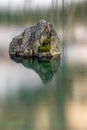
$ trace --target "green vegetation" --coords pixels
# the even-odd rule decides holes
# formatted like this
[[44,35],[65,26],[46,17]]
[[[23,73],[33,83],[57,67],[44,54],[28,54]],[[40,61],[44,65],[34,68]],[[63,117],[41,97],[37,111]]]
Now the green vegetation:
[[42,46],[49,45],[50,45],[51,41],[51,38],[49,37],[46,39],[45,39]]
[[42,46],[39,47],[38,51],[41,52],[48,52],[50,49],[51,38],[49,37],[46,39],[45,39],[42,45]]
[[40,52],[48,52],[50,50],[50,46],[48,45],[44,45],[46,46],[40,46],[38,50]]

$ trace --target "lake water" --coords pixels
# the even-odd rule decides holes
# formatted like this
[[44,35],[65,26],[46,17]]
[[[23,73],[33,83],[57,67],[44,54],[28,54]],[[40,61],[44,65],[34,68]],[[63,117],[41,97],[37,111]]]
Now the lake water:
[[[11,32],[10,29],[5,30],[3,29],[5,33],[4,34],[10,31],[10,37],[8,34],[9,39],[6,46],[4,46],[6,43],[6,39],[2,38],[3,46],[1,43],[0,50],[0,130],[86,130],[87,128],[87,55],[86,51],[87,45],[85,41],[83,41],[84,37],[80,37],[80,43],[78,40],[78,32],[76,36],[76,29],[75,32],[75,38],[74,36],[75,41],[67,43],[66,43],[62,41],[62,43],[61,47],[62,53],[60,57],[54,58],[50,60],[45,61],[45,62],[40,60],[34,59],[35,60],[29,59],[21,59],[21,61],[17,60],[16,62],[10,59],[8,52],[9,44],[12,36],[16,33],[21,32],[22,29],[16,30],[16,32],[12,30]],[[79,35],[84,33],[79,31]],[[84,30],[84,27],[79,30]],[[83,44],[81,44],[81,39],[83,42]]]

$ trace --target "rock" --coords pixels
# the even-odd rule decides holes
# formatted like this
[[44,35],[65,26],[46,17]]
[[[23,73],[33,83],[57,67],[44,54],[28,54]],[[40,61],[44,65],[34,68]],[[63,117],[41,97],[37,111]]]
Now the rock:
[[18,56],[31,57],[35,57],[33,56],[40,57],[53,57],[55,55],[59,55],[60,53],[60,46],[59,48],[60,42],[59,37],[58,37],[56,32],[52,25],[48,22],[44,20],[40,20],[39,22],[31,27],[26,28],[24,31],[24,32],[17,36],[13,38],[12,42],[11,43],[9,48],[9,52],[10,56],[13,56],[14,55],[18,57]]

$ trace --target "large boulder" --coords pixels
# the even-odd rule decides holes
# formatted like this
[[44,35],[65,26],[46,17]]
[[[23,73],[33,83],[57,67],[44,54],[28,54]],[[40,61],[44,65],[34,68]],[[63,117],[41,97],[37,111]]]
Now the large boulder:
[[60,41],[54,28],[50,23],[44,20],[40,20],[39,22],[31,27],[26,28],[24,31],[24,32],[17,36],[13,38],[12,42],[11,43],[9,48],[9,52],[10,56],[15,56],[19,57],[17,56],[32,57],[34,56],[39,57],[53,57],[55,55],[60,55]]

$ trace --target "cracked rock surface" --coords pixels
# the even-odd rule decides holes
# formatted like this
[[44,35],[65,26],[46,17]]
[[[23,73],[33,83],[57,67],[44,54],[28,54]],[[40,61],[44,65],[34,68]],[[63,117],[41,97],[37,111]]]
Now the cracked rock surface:
[[18,56],[31,57],[35,57],[33,56],[40,57],[52,57],[56,55],[60,55],[60,41],[58,36],[53,26],[48,22],[44,20],[40,20],[38,23],[32,26],[25,29],[24,32],[23,32],[17,36],[13,38],[11,43],[10,44],[9,51],[9,55],[11,56],[15,56],[20,57]]

